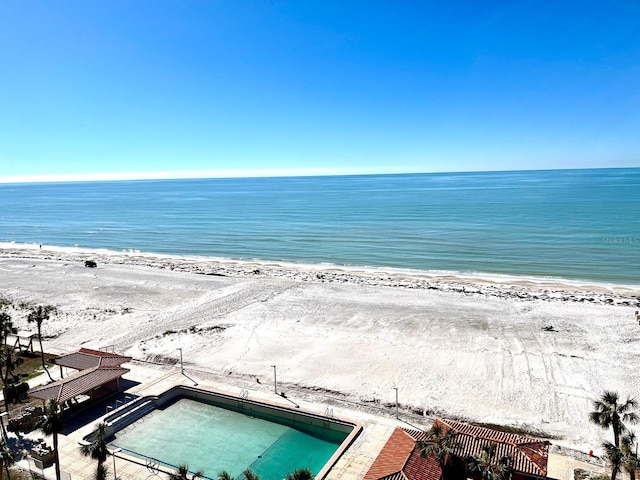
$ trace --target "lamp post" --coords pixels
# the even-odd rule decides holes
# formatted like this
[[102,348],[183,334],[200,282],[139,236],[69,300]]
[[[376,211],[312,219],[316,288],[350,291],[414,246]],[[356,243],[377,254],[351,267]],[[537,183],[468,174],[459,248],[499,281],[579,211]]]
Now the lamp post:
[[274,390],[277,395],[277,382],[276,365],[272,365],[272,367],[274,370]]
[[109,452],[112,456],[113,460],[114,480],[117,480],[116,465],[116,458],[115,454],[121,452],[122,450],[122,448],[118,447],[112,450],[108,450]]
[[396,406],[396,419],[400,418],[399,417],[399,413],[398,412],[399,408],[398,397],[398,387],[394,387],[395,393],[396,400],[395,398]]
[[182,347],[181,347],[176,350],[179,350],[180,354],[180,360],[181,370],[181,374],[184,374],[183,359]]
[[7,436],[4,424],[4,417],[8,416],[10,414],[7,412],[4,412],[0,413],[0,422],[2,434],[3,439],[5,443],[9,443],[8,442]]

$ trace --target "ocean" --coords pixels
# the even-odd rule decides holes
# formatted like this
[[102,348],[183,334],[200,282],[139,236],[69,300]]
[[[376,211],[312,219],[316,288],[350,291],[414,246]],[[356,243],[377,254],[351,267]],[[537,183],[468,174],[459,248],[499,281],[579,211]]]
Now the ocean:
[[640,284],[640,168],[572,170],[306,177],[210,179],[14,184],[0,184],[0,241],[169,254],[375,267],[560,278],[622,284]]

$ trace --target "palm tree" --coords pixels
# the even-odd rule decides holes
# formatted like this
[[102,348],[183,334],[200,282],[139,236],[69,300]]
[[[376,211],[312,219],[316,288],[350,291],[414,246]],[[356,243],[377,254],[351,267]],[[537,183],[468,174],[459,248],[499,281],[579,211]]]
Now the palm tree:
[[[13,348],[6,345],[0,345],[0,378],[2,379],[2,383],[5,390],[4,395],[5,412],[9,412],[10,395],[7,389],[9,388],[10,384],[9,377],[12,373],[14,367],[13,352]],[[4,373],[2,373],[3,367],[4,369]]]
[[469,456],[466,461],[468,470],[471,474],[480,473],[482,480],[508,480],[511,476],[512,467],[511,469],[512,459],[507,456],[503,456],[498,459],[496,454],[497,448],[497,444],[494,443],[483,446],[479,456]]
[[260,480],[258,479],[261,478],[250,469],[248,468],[243,471],[243,476],[244,480]]
[[107,468],[104,464],[99,462],[97,465],[95,474],[94,479],[97,480],[107,480],[108,469]]
[[80,447],[81,453],[85,456],[89,456],[98,461],[98,464],[102,464],[106,461],[108,453],[106,438],[107,436],[107,427],[105,423],[101,421],[97,426],[94,436],[94,440],[90,443],[85,444]]
[[620,443],[620,449],[622,456],[622,467],[626,470],[629,475],[630,480],[635,480],[635,474],[637,470],[640,470],[640,459],[637,454],[633,449],[635,442],[635,435],[631,432],[622,436]]
[[196,472],[189,476],[189,466],[186,464],[180,464],[175,472],[169,474],[169,480],[196,480],[203,477],[203,472],[200,470]]
[[617,473],[620,471],[623,461],[623,455],[620,448],[610,442],[606,442],[602,444],[605,451],[605,453],[611,465],[611,480],[616,480]]
[[[14,367],[14,363],[13,358],[14,348],[7,345],[7,338],[8,334],[14,331],[10,314],[1,309],[0,314],[0,377],[5,388],[9,387],[9,377]],[[5,408],[8,413],[9,407],[8,396],[5,391]],[[5,374],[2,373],[2,367],[5,367]]]
[[9,448],[5,440],[3,438],[0,442],[0,480],[4,480],[4,469],[6,469],[7,475],[8,480],[11,480],[9,469],[10,466],[14,464],[15,458],[12,452]]
[[58,447],[58,434],[62,432],[63,426],[62,414],[61,411],[60,406],[55,399],[49,399],[45,406],[44,413],[37,422],[36,427],[42,431],[46,435],[53,435],[53,446],[56,480],[60,480],[60,467]]
[[453,459],[453,451],[457,445],[456,438],[456,434],[451,428],[445,428],[439,424],[435,424],[428,433],[426,439],[418,442],[417,446],[420,450],[421,457],[434,457],[441,470],[441,478],[444,480],[447,478],[447,471],[451,464]]
[[603,428],[612,428],[614,436],[614,445],[620,448],[620,435],[627,430],[625,422],[633,424],[637,423],[640,419],[635,411],[638,407],[638,403],[635,399],[627,397],[627,400],[623,403],[619,403],[619,397],[617,392],[605,391],[599,399],[593,402],[594,411],[591,412],[589,416],[591,422]]
[[310,469],[304,468],[300,468],[286,474],[284,480],[313,480],[313,474]]
[[32,307],[27,317],[28,323],[36,323],[37,327],[37,331],[41,354],[42,362],[42,366],[45,371],[49,377],[52,382],[53,380],[50,374],[46,367],[45,362],[44,349],[43,351],[41,329],[43,321],[49,320],[49,316],[50,312],[55,311],[55,307],[50,305],[45,306],[38,306]]
[[234,478],[228,471],[224,470],[218,473],[217,480],[234,480]]
[[11,320],[12,319],[11,315],[7,312],[1,309],[0,314],[0,344],[5,345],[7,341],[8,334],[13,332],[13,324]]

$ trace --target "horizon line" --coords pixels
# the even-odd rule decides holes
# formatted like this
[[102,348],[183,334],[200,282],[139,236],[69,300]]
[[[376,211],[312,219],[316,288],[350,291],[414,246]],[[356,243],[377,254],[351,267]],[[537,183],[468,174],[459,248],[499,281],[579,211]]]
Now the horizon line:
[[0,176],[0,184],[45,183],[103,182],[110,181],[182,180],[199,179],[248,178],[308,177],[321,176],[389,175],[451,173],[464,173],[534,171],[581,170],[640,168],[640,167],[587,167],[585,168],[527,168],[503,170],[499,169],[456,170],[433,170],[429,171],[414,169],[382,169],[378,170],[368,169],[341,169],[337,168],[315,169],[227,170],[160,171],[148,172],[75,173],[71,174],[47,174]]

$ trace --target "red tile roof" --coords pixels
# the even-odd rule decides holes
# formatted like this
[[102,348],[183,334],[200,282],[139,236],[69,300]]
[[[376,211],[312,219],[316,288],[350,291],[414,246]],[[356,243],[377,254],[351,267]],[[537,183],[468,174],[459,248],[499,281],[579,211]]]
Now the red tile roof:
[[441,474],[441,469],[437,462],[433,456],[425,457],[422,456],[419,449],[414,448],[404,468],[404,472],[407,478],[413,480],[440,480]]
[[475,456],[480,454],[483,447],[495,443],[497,458],[508,456],[512,458],[514,471],[541,476],[547,476],[547,467],[548,453],[550,442],[522,435],[504,432],[454,421],[444,421],[436,418],[436,424],[438,423],[444,427],[452,429],[458,434],[456,438],[460,445],[454,450],[459,457]]
[[96,350],[82,348],[77,352],[55,358],[52,362],[58,365],[80,370],[104,366],[119,366],[123,363],[130,361],[132,357],[123,356],[113,353]]
[[[485,445],[496,444],[496,457],[509,456],[513,459],[513,471],[542,477],[547,476],[547,465],[549,442],[521,435],[507,433],[453,421],[444,421],[437,418],[433,425],[439,425],[446,429],[455,430],[458,444],[453,450],[458,459],[479,455]],[[365,480],[439,480],[441,473],[440,467],[433,457],[423,458],[416,446],[417,441],[427,440],[427,433],[423,431],[397,428],[389,439],[365,476]],[[408,436],[411,440],[411,447],[407,441]]]
[[365,476],[363,480],[375,480],[389,477],[395,479],[396,478],[405,478],[403,474],[401,477],[394,476],[402,472],[404,466],[415,446],[415,441],[409,434],[400,428],[396,428]]

